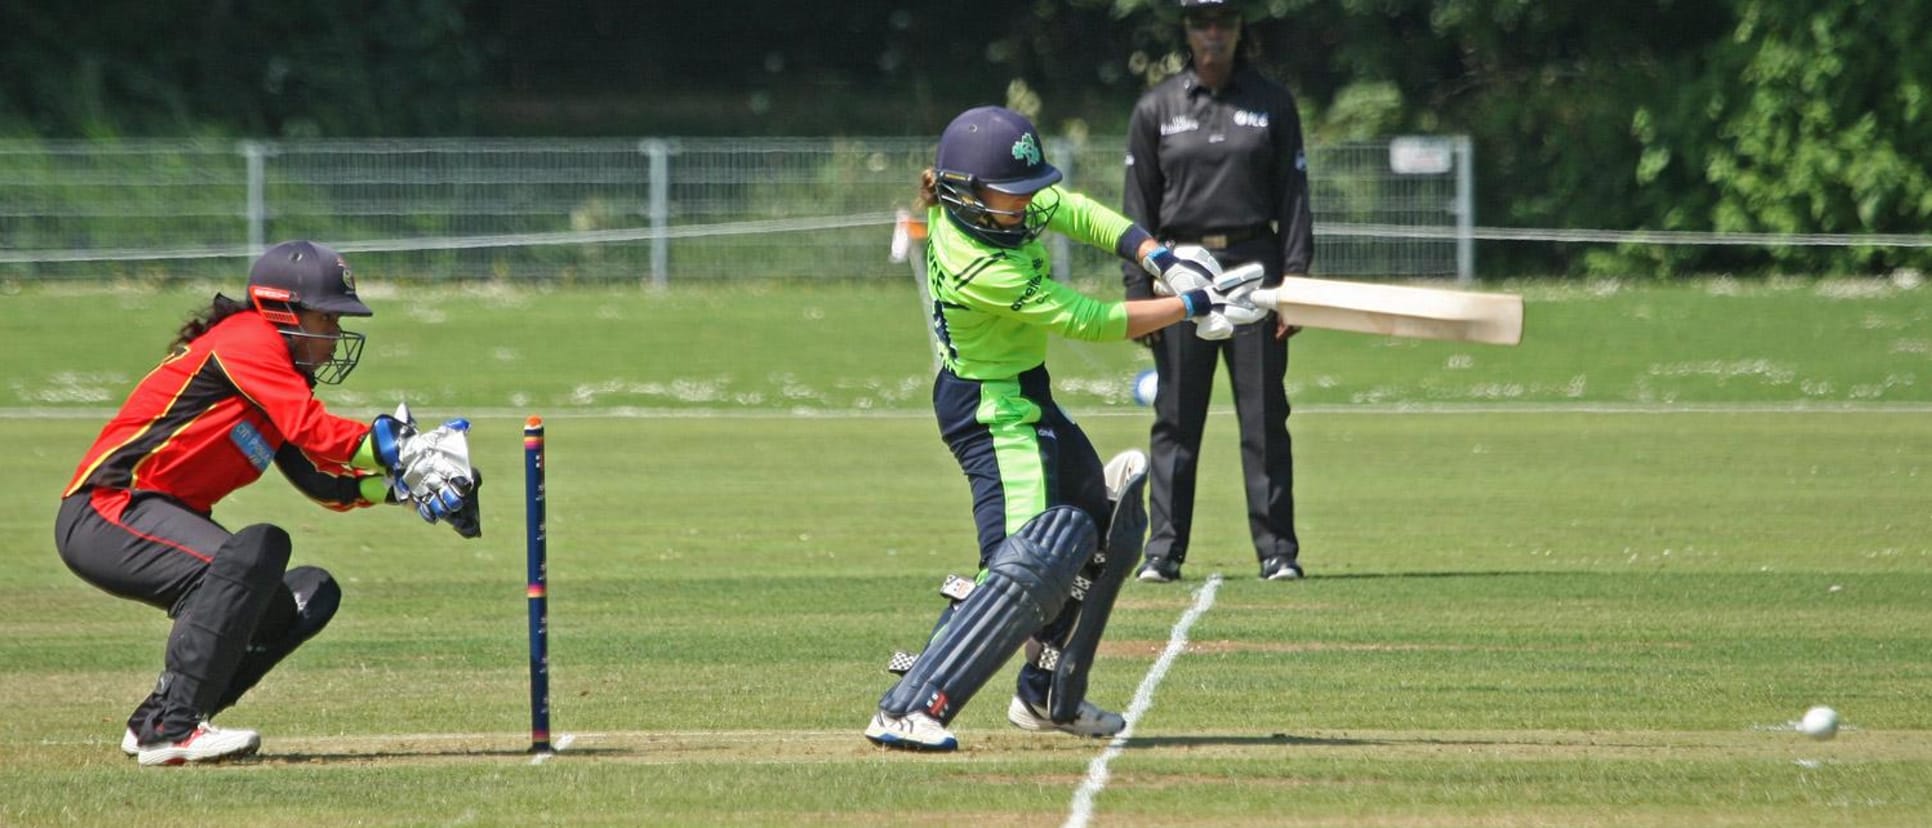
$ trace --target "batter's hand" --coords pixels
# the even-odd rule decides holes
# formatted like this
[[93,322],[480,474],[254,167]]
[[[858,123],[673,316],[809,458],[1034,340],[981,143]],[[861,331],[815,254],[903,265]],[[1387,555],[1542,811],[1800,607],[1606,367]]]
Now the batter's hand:
[[1218,266],[1195,261],[1196,257],[1205,257],[1210,264],[1214,259],[1203,249],[1189,257],[1177,256],[1176,252],[1163,245],[1156,247],[1140,260],[1142,267],[1155,277],[1154,291],[1159,295],[1176,295],[1209,286],[1217,274]]
[[1214,299],[1216,309],[1233,325],[1244,325],[1257,322],[1266,317],[1268,311],[1255,305],[1252,294],[1260,285],[1264,270],[1258,266],[1250,264],[1227,271],[1210,287],[1210,294]]

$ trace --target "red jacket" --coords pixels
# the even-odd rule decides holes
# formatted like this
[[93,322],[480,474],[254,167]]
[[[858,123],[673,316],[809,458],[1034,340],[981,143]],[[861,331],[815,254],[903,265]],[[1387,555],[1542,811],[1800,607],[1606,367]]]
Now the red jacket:
[[342,510],[371,504],[362,498],[356,481],[370,473],[349,467],[350,458],[370,429],[366,423],[329,414],[314,396],[309,379],[296,368],[286,342],[275,326],[251,309],[223,319],[144,377],[86,454],[64,496],[95,487],[163,493],[204,514],[229,493],[258,479],[273,461],[300,489],[325,505]]

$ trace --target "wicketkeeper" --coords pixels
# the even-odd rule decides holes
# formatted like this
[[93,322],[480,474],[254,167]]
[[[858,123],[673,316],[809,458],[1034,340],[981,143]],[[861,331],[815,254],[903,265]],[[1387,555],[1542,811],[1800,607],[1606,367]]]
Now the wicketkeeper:
[[86,454],[63,496],[54,532],[60,556],[73,572],[106,592],[165,610],[174,621],[157,685],[130,715],[120,748],[146,766],[212,761],[252,754],[261,742],[255,731],[215,727],[209,719],[231,706],[273,667],[327,625],[339,606],[341,588],[326,570],[313,566],[289,567],[293,541],[284,529],[264,522],[229,532],[210,513],[221,498],[259,478],[272,463],[308,497],[338,512],[385,502],[409,504],[428,522],[446,521],[466,538],[481,534],[477,495],[481,479],[469,460],[465,421],[419,432],[405,407],[367,423],[330,415],[312,393],[315,383],[339,383],[358,364],[364,337],[339,326],[341,316],[371,316],[343,259],[327,246],[303,240],[274,245],[251,266],[245,303],[220,295],[181,328],[170,355],[141,380]]
[[[1226,326],[1225,312],[1254,311],[1247,297],[1256,280],[1213,282],[1203,263],[1178,257],[1129,220],[1083,195],[1054,186],[1062,174],[1044,159],[1038,134],[1027,118],[1000,107],[980,107],[957,116],[940,138],[935,166],[922,174],[921,195],[931,229],[927,256],[932,318],[942,364],[932,392],[940,431],[970,483],[978,532],[978,578],[949,580],[942,590],[950,600],[921,654],[894,657],[901,680],[885,694],[864,734],[875,743],[894,748],[953,750],[958,742],[947,726],[981,686],[1025,644],[1028,654],[1006,715],[1020,729],[1105,737],[1120,732],[1125,720],[1085,699],[1088,671],[1118,589],[1138,560],[1146,525],[1142,489],[1147,458],[1137,450],[1124,453],[1105,465],[1079,427],[1053,402],[1045,360],[1049,333],[1088,341],[1133,339],[1187,318]],[[1126,302],[1097,301],[1053,280],[1041,233],[1048,228],[1141,263],[1178,295]]]

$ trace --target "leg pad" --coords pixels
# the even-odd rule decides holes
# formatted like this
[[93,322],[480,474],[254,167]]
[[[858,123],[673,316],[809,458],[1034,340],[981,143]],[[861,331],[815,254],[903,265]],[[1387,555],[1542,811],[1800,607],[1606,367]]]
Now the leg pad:
[[975,588],[955,610],[898,683],[881,699],[880,710],[897,717],[921,709],[945,725],[1023,644],[1028,635],[1058,615],[1067,598],[1074,574],[1092,555],[1098,544],[1098,530],[1090,516],[1075,507],[1059,506],[1041,513],[1004,541],[992,555]]

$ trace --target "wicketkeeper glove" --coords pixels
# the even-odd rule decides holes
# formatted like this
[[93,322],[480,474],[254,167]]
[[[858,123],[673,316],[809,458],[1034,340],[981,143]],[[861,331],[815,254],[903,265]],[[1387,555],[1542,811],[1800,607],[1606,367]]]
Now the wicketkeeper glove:
[[371,426],[372,449],[400,503],[411,504],[426,522],[448,521],[463,538],[480,536],[480,518],[475,495],[480,483],[480,475],[470,462],[467,440],[468,422],[458,418],[427,432],[420,432],[406,405],[399,406],[395,417],[379,416]]

